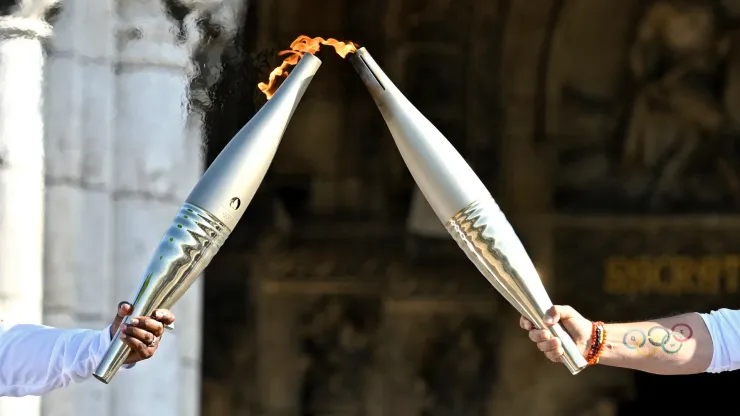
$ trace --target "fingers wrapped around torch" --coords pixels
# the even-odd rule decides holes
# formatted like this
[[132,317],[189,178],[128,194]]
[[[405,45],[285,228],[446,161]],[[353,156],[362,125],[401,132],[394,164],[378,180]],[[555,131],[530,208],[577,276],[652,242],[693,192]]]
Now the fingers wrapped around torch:
[[[120,339],[131,348],[134,353],[128,361],[136,361],[149,358],[154,354],[163,335],[167,326],[172,325],[175,320],[174,314],[168,310],[157,310],[149,317],[140,316],[132,318],[128,323],[122,323],[120,326]],[[131,306],[128,304],[123,304],[121,309],[124,314],[130,314]]]

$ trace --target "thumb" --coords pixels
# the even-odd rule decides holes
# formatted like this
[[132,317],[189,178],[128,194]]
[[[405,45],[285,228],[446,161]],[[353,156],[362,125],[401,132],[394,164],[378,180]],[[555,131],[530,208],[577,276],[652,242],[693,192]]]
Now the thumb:
[[547,325],[551,326],[558,322],[562,320],[567,320],[579,316],[578,312],[576,312],[573,308],[569,306],[555,305],[548,310],[545,316],[544,320]]
[[118,304],[118,309],[110,328],[110,335],[112,339],[122,322],[125,317],[130,315],[133,311],[133,308],[131,304],[125,301],[123,301]]

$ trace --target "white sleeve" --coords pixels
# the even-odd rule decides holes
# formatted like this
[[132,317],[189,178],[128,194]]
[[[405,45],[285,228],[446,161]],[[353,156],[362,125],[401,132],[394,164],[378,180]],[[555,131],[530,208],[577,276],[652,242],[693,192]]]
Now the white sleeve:
[[710,365],[706,372],[711,373],[717,373],[725,371],[731,371],[740,369],[740,310],[720,309],[707,314],[700,314],[708,328],[713,344],[713,357]]
[[0,397],[19,397],[29,395],[41,395],[55,389],[64,387],[73,382],[80,382],[90,377],[105,353],[111,341],[108,328],[102,331],[88,330],[67,330],[35,325],[10,325],[0,323]]

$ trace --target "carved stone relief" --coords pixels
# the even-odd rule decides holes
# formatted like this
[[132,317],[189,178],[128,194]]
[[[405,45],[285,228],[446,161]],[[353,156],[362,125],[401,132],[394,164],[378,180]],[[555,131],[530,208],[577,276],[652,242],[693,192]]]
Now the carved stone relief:
[[488,400],[492,392],[492,386],[496,378],[498,366],[495,353],[499,340],[492,320],[474,316],[459,316],[435,319],[435,332],[422,349],[417,374],[423,388],[423,396],[424,400],[421,411],[421,416],[454,416],[458,415],[481,416],[488,414]]
[[373,365],[375,336],[378,323],[378,300],[351,296],[333,295],[335,296],[322,296],[309,304],[299,317],[299,333],[300,351],[304,370],[300,396],[301,413],[306,416],[335,415],[359,416],[365,414],[365,404],[367,381],[371,369]]
[[497,294],[484,279],[474,272],[466,273],[455,267],[415,266],[406,263],[397,265],[389,271],[389,284],[384,300],[383,345],[379,347],[386,401],[384,408],[387,415],[445,415],[460,414],[485,415],[497,372],[498,342],[497,330],[499,323],[496,312],[499,304]]
[[[737,37],[721,18],[727,13],[707,2],[662,0],[646,5],[635,2],[620,3],[614,13],[579,13],[587,9],[606,11],[603,2],[568,1],[555,33],[556,42],[548,67],[551,72],[547,91],[548,135],[558,150],[559,162],[557,205],[566,210],[648,210],[656,212],[687,212],[727,210],[740,206],[740,174],[737,170],[737,139],[740,135],[735,94],[730,94],[737,86],[735,55]],[[605,25],[611,35],[573,37],[571,32],[591,28],[603,33]],[[613,62],[608,70],[598,71],[599,62]],[[589,76],[579,77],[577,67],[588,68]],[[580,44],[597,45],[601,47],[591,53]]]
[[390,263],[375,256],[332,244],[317,249],[306,243],[292,249],[279,235],[263,241],[252,262],[257,287],[255,302],[258,306],[258,377],[263,393],[260,405],[268,415],[289,414],[367,416],[373,400],[370,383],[373,372],[381,303],[380,298]]

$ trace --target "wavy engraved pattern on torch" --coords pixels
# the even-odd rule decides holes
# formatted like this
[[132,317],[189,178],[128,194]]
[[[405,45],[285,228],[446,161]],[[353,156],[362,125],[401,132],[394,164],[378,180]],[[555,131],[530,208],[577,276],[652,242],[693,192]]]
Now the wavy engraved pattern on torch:
[[[181,297],[211,260],[231,233],[229,229],[211,214],[192,204],[185,203],[180,210],[160,242],[146,272],[146,278],[142,280],[134,304],[137,310],[147,314],[158,308],[169,308]],[[146,304],[138,304],[141,300]]]
[[[544,315],[546,310],[553,305],[529,256],[514,230],[494,200],[490,198],[474,202],[459,212],[446,224],[446,228],[476,267],[510,304],[515,307],[520,314],[528,318],[538,327],[544,327]],[[559,338],[565,351],[563,363],[574,376],[586,367],[587,363],[578,347],[560,325],[549,327],[555,337]]]
[[[230,233],[230,229],[208,212],[192,204],[185,202],[160,241],[147,267],[135,293],[133,316],[149,316],[157,308],[170,309],[188,289],[210,262]],[[120,328],[93,375],[105,383],[109,383],[127,357],[130,349],[119,337]],[[125,318],[124,323],[130,323],[131,316]],[[131,221],[137,220],[132,216]]]
[[[528,290],[516,281],[522,280],[520,273],[512,265],[509,257],[523,254],[516,252],[524,249],[511,246],[518,243],[518,238],[493,199],[489,201],[476,201],[457,213],[446,225],[447,230],[478,269],[505,299],[522,315],[534,318],[533,307],[522,292]],[[506,254],[498,247],[507,246]],[[494,238],[494,229],[499,238]]]

